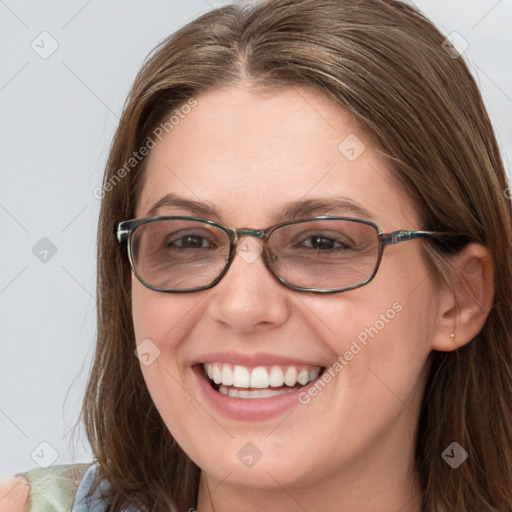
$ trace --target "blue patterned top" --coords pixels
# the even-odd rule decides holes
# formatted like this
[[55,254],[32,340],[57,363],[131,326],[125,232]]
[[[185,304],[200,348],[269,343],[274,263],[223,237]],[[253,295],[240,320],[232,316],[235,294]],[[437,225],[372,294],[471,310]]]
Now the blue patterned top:
[[89,467],[77,489],[73,505],[72,512],[105,512],[107,503],[101,497],[101,493],[109,489],[110,486],[107,480],[102,480],[99,487],[95,491],[92,497],[87,498],[87,494],[95,481],[96,472],[98,465],[94,464]]

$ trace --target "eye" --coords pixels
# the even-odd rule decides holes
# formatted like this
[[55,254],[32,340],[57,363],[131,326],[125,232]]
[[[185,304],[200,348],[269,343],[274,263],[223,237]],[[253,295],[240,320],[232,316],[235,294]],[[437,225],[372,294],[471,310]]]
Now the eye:
[[169,234],[164,240],[163,246],[168,248],[185,249],[206,249],[215,247],[215,241],[208,237],[195,233],[178,232],[176,233]]
[[339,235],[341,234],[323,234],[319,233],[303,237],[301,241],[295,245],[296,248],[305,247],[315,250],[320,251],[349,250],[354,248],[353,246],[348,244],[346,238]]

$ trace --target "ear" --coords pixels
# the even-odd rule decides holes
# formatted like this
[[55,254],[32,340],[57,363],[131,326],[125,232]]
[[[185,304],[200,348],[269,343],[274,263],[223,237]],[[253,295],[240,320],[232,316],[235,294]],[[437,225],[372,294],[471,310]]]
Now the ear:
[[452,267],[454,278],[453,289],[443,286],[440,292],[438,319],[432,341],[432,349],[440,351],[449,351],[454,350],[468,343],[480,332],[484,325],[493,304],[494,294],[494,264],[492,256],[485,246],[475,243],[470,243],[452,258]]

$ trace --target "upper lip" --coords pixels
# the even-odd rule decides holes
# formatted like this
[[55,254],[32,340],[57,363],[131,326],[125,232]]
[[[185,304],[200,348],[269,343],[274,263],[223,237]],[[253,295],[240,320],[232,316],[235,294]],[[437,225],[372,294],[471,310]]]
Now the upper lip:
[[278,365],[322,367],[325,365],[309,360],[293,358],[283,355],[267,353],[255,353],[251,354],[231,352],[216,352],[203,355],[195,361],[195,364],[212,363],[218,362],[227,363],[249,367]]

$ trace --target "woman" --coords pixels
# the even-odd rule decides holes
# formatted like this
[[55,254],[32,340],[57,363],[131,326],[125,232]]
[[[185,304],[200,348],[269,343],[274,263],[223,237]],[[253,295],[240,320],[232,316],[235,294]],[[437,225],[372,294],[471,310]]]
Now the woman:
[[[507,181],[493,131],[477,87],[462,59],[433,25],[410,6],[394,0],[272,0],[249,7],[230,6],[204,14],[162,43],[137,76],[112,145],[102,189],[98,255],[98,343],[83,407],[83,418],[95,459],[94,464],[28,472],[18,479],[18,510],[43,510],[42,502],[56,496],[52,510],[95,511],[159,510],[242,511],[503,511],[512,509],[511,335],[512,233]],[[45,478],[54,489],[38,487]]]

